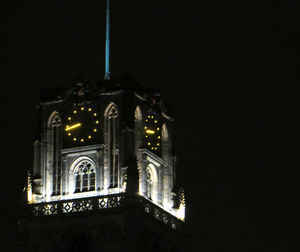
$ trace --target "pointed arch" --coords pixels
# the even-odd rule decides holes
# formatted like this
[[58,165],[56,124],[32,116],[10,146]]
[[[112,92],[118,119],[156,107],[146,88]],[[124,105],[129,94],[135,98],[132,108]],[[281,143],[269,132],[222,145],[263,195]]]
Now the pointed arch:
[[163,124],[162,129],[162,136],[165,142],[166,141],[169,139],[169,135],[168,130],[166,124]]
[[107,148],[106,151],[106,166],[107,164],[109,174],[107,178],[108,182],[110,188],[115,188],[119,186],[119,173],[120,168],[119,165],[119,111],[117,106],[112,102],[106,107],[104,114],[105,122],[105,143]]
[[61,155],[60,151],[62,147],[62,122],[60,114],[56,111],[53,111],[49,117],[47,123],[48,132],[47,137],[47,141],[49,145],[49,153],[48,160],[51,162],[47,162],[51,165],[50,170],[50,171],[52,175],[52,184],[49,180],[48,182],[50,182],[48,186],[48,194],[51,194],[51,189],[49,188],[52,188],[52,195],[60,195],[61,193],[61,173],[62,175],[61,166]]
[[87,156],[81,156],[74,160],[70,167],[69,172],[69,186],[70,184],[69,192],[72,193],[77,193],[91,191],[95,191],[96,187],[97,175],[96,168],[96,164],[94,160]]
[[172,200],[173,196],[171,193],[170,188],[173,188],[174,182],[173,184],[174,178],[174,173],[172,161],[172,160],[171,137],[166,123],[162,125],[162,158],[164,161],[163,170],[164,168],[163,177],[162,198],[162,202],[165,208],[172,208]]
[[170,144],[169,144],[170,142],[168,129],[166,124],[163,124],[162,129],[162,156],[163,160],[165,160],[167,164],[169,162],[170,152]]
[[135,148],[136,154],[138,151],[142,146],[143,131],[142,130],[142,113],[140,107],[141,106],[137,106],[135,110],[135,143]]
[[157,202],[158,184],[158,175],[155,166],[152,164],[148,164],[148,165],[146,168],[146,196],[151,200],[156,203]]

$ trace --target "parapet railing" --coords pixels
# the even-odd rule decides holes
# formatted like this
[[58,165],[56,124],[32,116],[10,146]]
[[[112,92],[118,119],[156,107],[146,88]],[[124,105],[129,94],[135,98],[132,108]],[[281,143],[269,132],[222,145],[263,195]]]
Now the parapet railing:
[[180,231],[183,227],[183,222],[163,209],[147,199],[139,195],[130,195],[130,196],[125,193],[121,194],[117,194],[85,198],[80,198],[67,200],[47,202],[28,205],[31,216],[35,217],[40,216],[50,216],[61,215],[72,213],[87,212],[92,211],[100,211],[106,209],[122,208],[126,206],[135,205],[142,207],[144,212],[174,229]]

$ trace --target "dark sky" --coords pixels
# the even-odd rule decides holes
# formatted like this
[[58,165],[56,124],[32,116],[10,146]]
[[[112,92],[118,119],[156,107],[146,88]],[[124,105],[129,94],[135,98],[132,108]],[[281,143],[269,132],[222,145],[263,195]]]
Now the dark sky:
[[[190,243],[194,251],[294,251],[297,241],[295,230],[297,221],[295,208],[298,197],[296,173],[292,173],[292,167],[299,164],[296,153],[299,149],[299,104],[299,76],[296,72],[299,68],[299,53],[296,24],[296,7],[288,4],[275,4],[271,1],[234,1],[122,0],[111,0],[111,77],[116,78],[125,73],[132,74],[138,82],[146,87],[161,86],[166,102],[172,103],[172,115],[174,119],[174,149],[177,157],[178,183],[186,188],[187,222],[191,236]],[[67,86],[79,77],[93,81],[104,79],[105,1],[54,0],[16,1],[1,5],[1,96],[2,168],[1,207],[1,247],[6,251],[17,251],[17,230],[22,174],[32,167],[33,147],[36,131],[38,96],[40,87],[56,87]]]

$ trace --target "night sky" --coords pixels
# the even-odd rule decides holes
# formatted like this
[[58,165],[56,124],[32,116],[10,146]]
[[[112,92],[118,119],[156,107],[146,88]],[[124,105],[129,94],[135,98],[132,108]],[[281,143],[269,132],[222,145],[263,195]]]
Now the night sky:
[[[139,83],[148,88],[160,86],[164,95],[164,101],[172,104],[171,114],[174,119],[173,129],[174,135],[173,145],[177,160],[178,185],[182,185],[186,191],[186,221],[190,236],[190,245],[193,251],[246,251],[296,251],[297,237],[296,227],[299,220],[296,206],[299,196],[297,172],[292,171],[293,166],[299,168],[299,132],[299,74],[299,44],[296,40],[299,31],[296,27],[296,4],[275,4],[271,1],[234,1],[122,0],[111,0],[111,78],[117,78],[124,74],[132,74]],[[33,166],[33,145],[36,135],[39,94],[40,87],[60,87],[67,86],[80,77],[91,81],[104,79],[105,18],[106,1],[52,0],[15,1],[1,5],[1,72],[1,173],[1,251],[18,251],[17,239],[22,177]]]

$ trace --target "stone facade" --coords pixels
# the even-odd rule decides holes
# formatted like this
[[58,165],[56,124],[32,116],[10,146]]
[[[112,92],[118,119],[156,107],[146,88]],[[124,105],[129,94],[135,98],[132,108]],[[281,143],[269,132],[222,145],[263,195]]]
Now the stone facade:
[[172,154],[172,119],[167,108],[163,102],[159,90],[143,88],[129,76],[123,76],[123,78],[92,83],[87,81],[79,80],[69,87],[58,89],[41,89],[41,99],[39,107],[39,121],[38,138],[34,144],[35,151],[33,173],[28,188],[28,205],[24,217],[20,222],[22,251],[139,251],[142,246],[144,251],[178,251],[182,245],[184,213],[185,206],[183,190],[175,186],[175,158]]

